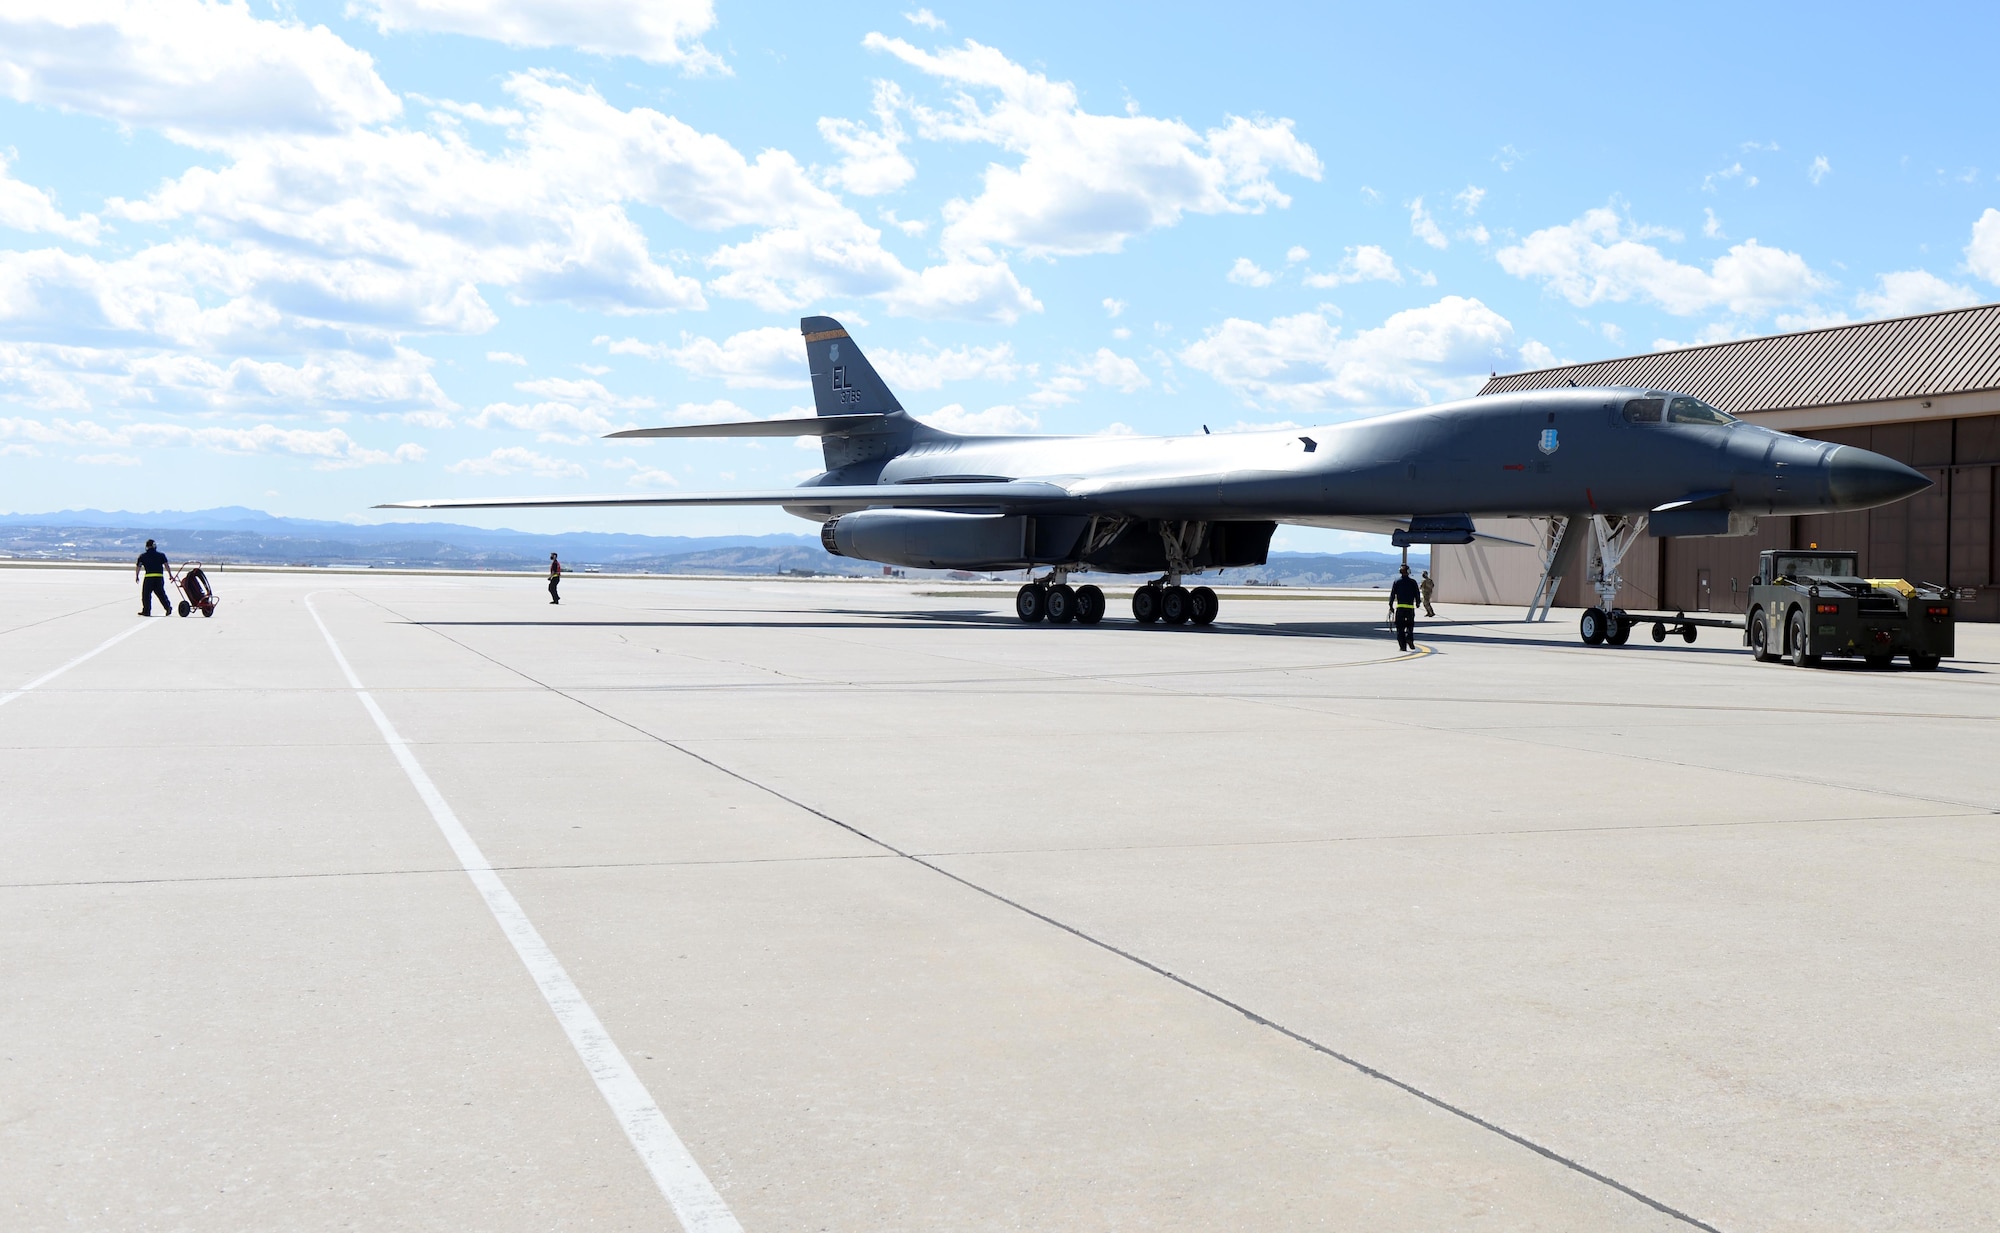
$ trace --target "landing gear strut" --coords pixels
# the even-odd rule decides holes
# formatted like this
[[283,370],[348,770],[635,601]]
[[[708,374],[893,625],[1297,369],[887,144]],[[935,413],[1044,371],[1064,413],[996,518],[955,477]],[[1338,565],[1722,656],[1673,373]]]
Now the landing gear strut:
[[[1185,521],[1158,523],[1168,570],[1163,576],[1137,587],[1131,599],[1133,617],[1140,625],[1164,624],[1206,626],[1214,622],[1219,612],[1219,598],[1209,586],[1183,587],[1182,576],[1194,572],[1209,530],[1208,522]],[[1066,580],[1076,564],[1055,566],[1046,578],[1032,580],[1020,588],[1016,598],[1016,615],[1025,623],[1047,622],[1093,625],[1103,620],[1107,605],[1102,589],[1090,584],[1071,588]],[[1099,551],[1127,527],[1125,519],[1093,520],[1079,555],[1084,559]]]
[[[1647,514],[1632,516],[1592,515],[1589,520],[1590,536],[1586,541],[1587,582],[1597,593],[1599,603],[1583,612],[1578,631],[1585,645],[1625,645],[1636,622],[1614,602],[1622,581],[1618,568],[1624,556],[1646,530]],[[1554,589],[1549,580],[1564,527],[1555,527],[1546,550],[1543,590],[1536,598],[1544,613]]]

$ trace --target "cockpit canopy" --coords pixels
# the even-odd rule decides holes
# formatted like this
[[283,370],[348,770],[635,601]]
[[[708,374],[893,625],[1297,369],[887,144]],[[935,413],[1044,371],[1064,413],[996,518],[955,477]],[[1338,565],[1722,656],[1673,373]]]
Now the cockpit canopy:
[[1650,392],[1644,396],[1628,400],[1623,407],[1623,417],[1628,423],[1641,424],[1688,424],[1725,425],[1737,422],[1733,416],[1690,396]]

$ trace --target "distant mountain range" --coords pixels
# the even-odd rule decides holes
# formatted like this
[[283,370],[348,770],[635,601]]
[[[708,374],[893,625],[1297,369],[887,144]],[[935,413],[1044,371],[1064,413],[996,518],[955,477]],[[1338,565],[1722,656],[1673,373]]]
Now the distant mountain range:
[[[549,552],[558,552],[572,570],[594,564],[616,572],[672,573],[881,575],[882,566],[829,555],[814,534],[694,537],[578,532],[546,534],[438,523],[359,524],[283,517],[240,506],[195,511],[121,512],[70,510],[44,514],[0,514],[0,556],[56,560],[130,560],[149,537],[159,539],[172,558],[267,564],[434,567],[534,571],[545,567]],[[1362,552],[1339,554],[1273,553],[1267,566],[1225,571],[1217,581],[1274,585],[1369,586],[1387,583],[1399,558],[1395,554]],[[910,570],[910,576],[943,577],[950,571]],[[1427,556],[1412,554],[1413,568],[1427,564]]]

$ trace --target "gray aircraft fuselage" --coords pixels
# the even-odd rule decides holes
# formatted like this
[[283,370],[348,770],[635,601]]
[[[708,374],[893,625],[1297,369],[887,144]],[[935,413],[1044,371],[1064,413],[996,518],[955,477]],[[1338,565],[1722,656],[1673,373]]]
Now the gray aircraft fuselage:
[[1856,447],[1809,440],[1741,421],[1683,394],[1629,387],[1568,388],[1480,397],[1335,425],[1212,435],[989,436],[946,433],[909,416],[838,320],[812,316],[801,321],[817,416],[799,419],[628,430],[617,437],[820,436],[828,469],[796,488],[751,492],[406,502],[396,508],[552,507],[626,505],[775,505],[822,524],[822,541],[831,552],[894,564],[993,570],[1038,565],[1132,573],[1164,571],[1168,581],[1208,568],[1262,563],[1277,523],[1400,533],[1400,542],[1463,543],[1474,538],[1474,517],[1647,517],[1652,535],[1744,534],[1759,516],[1850,510],[1884,504],[1929,487],[1929,479],[1900,463]]

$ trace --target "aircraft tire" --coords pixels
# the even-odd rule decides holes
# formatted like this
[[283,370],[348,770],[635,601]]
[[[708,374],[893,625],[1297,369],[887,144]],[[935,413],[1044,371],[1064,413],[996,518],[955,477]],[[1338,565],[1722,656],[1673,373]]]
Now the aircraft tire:
[[1193,614],[1191,600],[1187,589],[1179,586],[1173,586],[1164,589],[1160,597],[1160,617],[1166,624],[1176,626],[1186,624]]
[[1211,588],[1203,586],[1192,589],[1189,594],[1192,607],[1191,618],[1192,623],[1199,626],[1211,625],[1219,613],[1219,599]]
[[1609,645],[1620,646],[1625,645],[1628,641],[1634,624],[1622,610],[1614,610],[1608,614],[1607,623],[1606,641]]
[[1102,590],[1094,585],[1087,584],[1076,589],[1076,619],[1078,623],[1086,625],[1097,625],[1106,614],[1106,601]]
[[1603,610],[1592,607],[1585,610],[1580,619],[1579,626],[1580,637],[1584,644],[1590,646],[1599,646],[1606,640],[1607,634],[1606,623],[1607,617]]
[[1047,619],[1051,624],[1065,624],[1074,622],[1078,614],[1077,598],[1074,589],[1065,584],[1048,588],[1044,602]]
[[1137,588],[1133,594],[1131,604],[1134,618],[1140,625],[1150,625],[1159,620],[1161,613],[1160,588],[1152,584],[1146,584]]
[[1026,584],[1017,592],[1016,605],[1017,616],[1024,623],[1034,623],[1043,620],[1047,614],[1046,599],[1043,589],[1035,584]]

